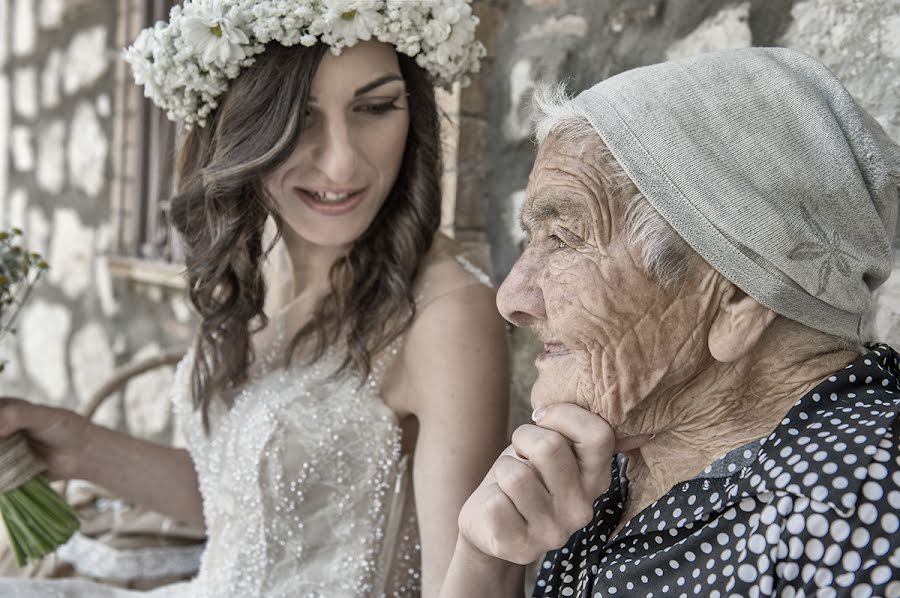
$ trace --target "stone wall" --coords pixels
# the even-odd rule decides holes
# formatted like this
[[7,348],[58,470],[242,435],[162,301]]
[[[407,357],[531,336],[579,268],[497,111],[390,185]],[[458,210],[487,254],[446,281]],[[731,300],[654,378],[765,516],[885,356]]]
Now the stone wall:
[[[121,149],[111,146],[111,119],[115,95],[113,68],[120,55],[116,42],[117,4],[104,0],[0,0],[0,227],[16,226],[26,231],[26,246],[44,254],[51,267],[18,323],[18,333],[0,347],[0,358],[9,360],[9,367],[0,377],[0,394],[12,394],[55,405],[79,408],[118,365],[159,351],[162,347],[186,345],[190,330],[189,313],[180,297],[158,287],[148,287],[113,278],[106,262],[116,247],[110,212],[111,155]],[[103,423],[164,441],[171,438],[167,395],[171,371],[156,371],[143,377],[105,405],[96,418]]]
[[[534,155],[529,118],[529,96],[536,83],[567,80],[570,91],[577,92],[624,70],[717,49],[772,45],[785,46],[807,52],[831,68],[863,106],[871,112],[895,140],[900,138],[900,0],[539,0],[498,0],[488,3],[501,18],[495,27],[497,49],[490,89],[491,107],[487,121],[486,182],[482,196],[496,279],[502,280],[519,254],[524,241],[516,220]],[[515,419],[522,421],[528,417],[528,399],[534,375],[533,358],[538,349],[527,331],[514,330],[513,334]],[[895,274],[878,296],[871,324],[872,336],[900,345],[900,274]],[[895,245],[900,250],[900,230]],[[900,269],[900,252],[895,261]]]

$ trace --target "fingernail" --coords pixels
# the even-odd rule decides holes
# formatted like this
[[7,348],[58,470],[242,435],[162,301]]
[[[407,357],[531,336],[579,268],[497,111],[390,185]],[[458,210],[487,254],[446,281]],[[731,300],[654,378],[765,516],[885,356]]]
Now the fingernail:
[[546,411],[546,407],[541,407],[534,410],[531,417],[533,422],[537,422],[545,415]]

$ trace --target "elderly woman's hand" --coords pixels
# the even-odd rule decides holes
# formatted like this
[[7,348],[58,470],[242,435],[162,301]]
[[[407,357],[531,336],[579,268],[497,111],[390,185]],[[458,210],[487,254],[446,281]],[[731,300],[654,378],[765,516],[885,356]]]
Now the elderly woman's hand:
[[517,564],[526,564],[563,545],[572,533],[588,524],[592,517],[594,500],[610,486],[611,460],[616,452],[633,448],[645,441],[647,437],[634,437],[618,443],[611,426],[599,416],[573,404],[555,404],[535,413],[535,425],[522,425],[513,433],[512,443],[497,460],[481,484],[463,506],[458,520],[461,537],[484,554]]

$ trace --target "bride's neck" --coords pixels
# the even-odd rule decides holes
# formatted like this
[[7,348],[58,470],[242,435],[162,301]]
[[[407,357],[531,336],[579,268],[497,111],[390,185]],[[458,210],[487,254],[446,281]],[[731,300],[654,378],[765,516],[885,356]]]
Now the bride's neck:
[[338,259],[346,254],[348,247],[344,246],[335,247],[316,245],[289,231],[284,231],[284,239],[291,261],[293,276],[293,287],[292,296],[297,297],[301,295],[314,296],[320,296],[326,292],[329,286],[329,274],[332,266]]

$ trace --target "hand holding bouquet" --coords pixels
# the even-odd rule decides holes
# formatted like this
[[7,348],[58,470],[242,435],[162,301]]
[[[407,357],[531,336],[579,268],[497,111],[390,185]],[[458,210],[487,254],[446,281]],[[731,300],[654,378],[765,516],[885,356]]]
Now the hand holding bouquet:
[[[49,485],[45,477],[40,474],[47,468],[32,451],[25,436],[19,432],[0,439],[0,513],[9,533],[11,547],[19,565],[24,566],[28,561],[42,558],[69,539],[79,526],[77,513]],[[39,278],[48,267],[39,254],[26,252],[19,244],[21,231],[14,229],[10,232],[0,231],[0,342],[8,334],[14,333],[13,324]],[[6,365],[0,361],[0,373]]]

